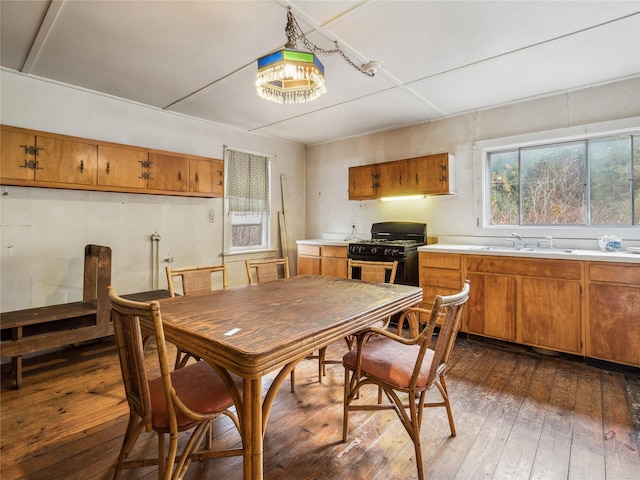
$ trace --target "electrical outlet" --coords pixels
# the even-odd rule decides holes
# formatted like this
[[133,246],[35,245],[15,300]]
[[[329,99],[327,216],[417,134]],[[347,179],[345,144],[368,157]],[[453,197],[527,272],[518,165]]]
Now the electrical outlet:
[[208,219],[209,223],[215,223],[215,214],[214,210],[210,210],[208,215]]

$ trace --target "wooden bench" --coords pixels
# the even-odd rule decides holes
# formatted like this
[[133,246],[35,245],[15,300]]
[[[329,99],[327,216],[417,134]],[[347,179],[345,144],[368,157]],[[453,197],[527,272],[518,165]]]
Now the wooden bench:
[[[11,357],[12,370],[17,388],[22,388],[22,355],[34,353],[113,335],[107,289],[111,282],[111,249],[105,246],[87,245],[85,249],[84,264],[83,301],[7,312],[0,314],[0,352],[3,357]],[[168,297],[168,289],[125,295],[126,298],[142,301],[148,301]]]

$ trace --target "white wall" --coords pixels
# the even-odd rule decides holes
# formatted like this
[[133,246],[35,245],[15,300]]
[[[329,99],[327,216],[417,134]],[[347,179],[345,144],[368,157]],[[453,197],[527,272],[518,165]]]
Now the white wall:
[[[565,93],[394,130],[307,147],[307,238],[320,238],[325,234],[340,233],[349,234],[354,222],[359,233],[368,234],[372,223],[382,221],[415,221],[428,223],[428,235],[460,237],[470,237],[488,234],[478,230],[474,191],[473,148],[476,141],[576,126],[612,120],[636,117],[640,114],[640,79],[636,78],[611,84]],[[426,155],[449,151],[456,157],[456,171],[457,195],[433,196],[424,199],[400,202],[381,202],[376,200],[348,201],[348,167]],[[625,229],[623,235],[629,239],[640,240],[640,229]]]
[[[223,239],[223,200],[179,197],[2,186],[0,200],[1,226],[0,233],[0,312],[81,300],[82,290],[84,245],[91,243],[110,246],[113,254],[112,283],[120,294],[150,290],[152,286],[151,234],[158,232],[161,236],[159,251],[161,259],[173,255],[173,266],[185,266],[222,261]],[[2,124],[87,138],[217,158],[222,158],[224,145],[277,155],[272,168],[273,211],[282,210],[280,175],[287,174],[290,200],[287,218],[291,240],[304,238],[305,186],[304,146],[271,139],[85,91],[74,89],[6,71],[0,71],[1,93],[0,120]],[[224,257],[231,267],[230,284],[247,283],[243,264],[238,257]],[[278,219],[275,214],[272,220],[272,240],[274,248],[279,248]],[[159,288],[167,288],[163,269],[168,263],[160,262]],[[209,210],[214,210],[215,223],[209,223]]]

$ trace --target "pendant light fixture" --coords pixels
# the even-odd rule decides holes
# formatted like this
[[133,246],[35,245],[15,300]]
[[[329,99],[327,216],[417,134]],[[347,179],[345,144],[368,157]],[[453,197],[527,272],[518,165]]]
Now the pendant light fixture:
[[[307,39],[288,7],[286,31],[287,41],[284,48],[269,54],[258,59],[258,69],[256,83],[257,93],[261,98],[279,103],[303,103],[313,101],[322,94],[326,92],[324,72],[324,67],[315,53],[331,54],[339,53],[349,64],[362,73],[370,77],[374,76],[381,66],[378,62],[372,61],[360,67],[348,58],[336,43],[335,49],[327,50],[320,48]],[[298,50],[296,44],[299,39],[309,51]]]

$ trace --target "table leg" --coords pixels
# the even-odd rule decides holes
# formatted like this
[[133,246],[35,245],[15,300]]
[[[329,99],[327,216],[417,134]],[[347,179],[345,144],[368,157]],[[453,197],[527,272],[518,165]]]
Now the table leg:
[[244,419],[243,423],[244,429],[245,452],[243,464],[243,478],[246,480],[263,480],[263,446],[262,423],[262,377],[250,379],[244,379],[243,384],[243,388],[244,408],[243,409]]

